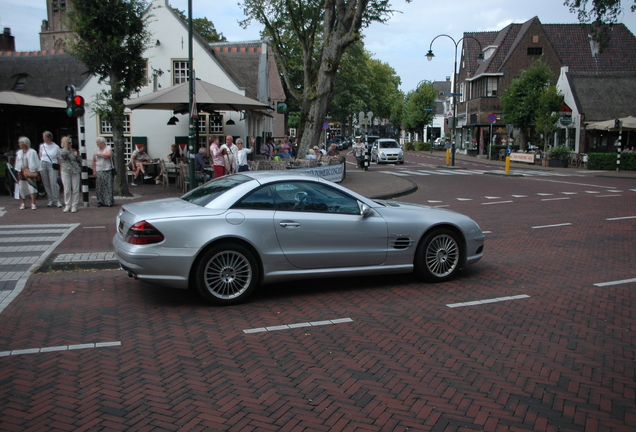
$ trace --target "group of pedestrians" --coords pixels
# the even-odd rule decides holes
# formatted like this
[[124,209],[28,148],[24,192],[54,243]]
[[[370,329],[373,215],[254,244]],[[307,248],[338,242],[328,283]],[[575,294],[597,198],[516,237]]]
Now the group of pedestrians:
[[[20,149],[15,156],[15,169],[18,173],[19,189],[19,194],[21,202],[20,210],[27,208],[26,199],[30,197],[32,211],[38,209],[35,202],[38,191],[37,186],[37,176],[41,179],[49,201],[47,207],[63,208],[64,212],[76,212],[78,207],[79,199],[81,160],[77,150],[72,147],[72,140],[68,137],[63,137],[61,149],[53,140],[53,134],[46,130],[43,134],[43,143],[40,144],[38,152],[31,148],[31,142],[29,138],[23,136],[18,139],[18,145]],[[60,198],[60,190],[57,177],[61,177],[64,193],[64,206]]]
[[[250,171],[247,159],[247,155],[252,153],[255,141],[255,137],[251,137],[251,142],[252,146],[245,148],[243,140],[238,137],[235,144],[232,135],[227,135],[224,144],[219,146],[219,137],[215,136],[211,138],[209,152],[210,150],[211,165],[204,160],[207,154],[207,150],[203,147],[199,149],[199,153],[195,157],[195,171],[204,172],[206,168],[212,168],[216,178],[229,174],[246,171]],[[206,181],[210,176],[206,174]]]

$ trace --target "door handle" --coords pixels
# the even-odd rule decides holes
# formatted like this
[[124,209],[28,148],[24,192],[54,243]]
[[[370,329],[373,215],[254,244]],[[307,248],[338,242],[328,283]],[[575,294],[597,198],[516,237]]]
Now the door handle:
[[284,221],[279,223],[279,225],[282,227],[300,227],[300,223],[296,222],[288,222]]

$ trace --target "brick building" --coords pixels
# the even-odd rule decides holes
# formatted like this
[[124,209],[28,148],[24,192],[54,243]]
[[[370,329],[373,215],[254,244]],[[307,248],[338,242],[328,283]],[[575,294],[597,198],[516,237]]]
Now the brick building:
[[[458,141],[458,148],[477,147],[480,154],[485,154],[488,145],[491,123],[487,120],[490,113],[501,117],[502,105],[499,97],[506,89],[513,79],[517,78],[522,70],[526,70],[540,57],[553,71],[552,85],[556,85],[563,66],[567,66],[572,74],[583,73],[594,76],[599,80],[607,79],[607,75],[613,73],[634,73],[636,69],[636,37],[622,24],[613,25],[611,39],[603,53],[591,38],[590,26],[579,24],[542,24],[537,16],[522,24],[511,24],[499,31],[464,33],[458,77],[458,93],[461,93],[457,106],[458,126],[461,130],[461,137]],[[493,124],[496,143],[507,134],[505,124],[499,120]],[[605,104],[627,96],[623,91],[616,94],[605,94],[601,103]],[[560,132],[555,137],[558,144],[565,144],[566,133]],[[480,64],[476,61],[480,51],[485,58]],[[579,144],[572,141],[570,145],[574,149]],[[636,115],[635,111],[624,115]],[[585,127],[582,121],[578,127]]]

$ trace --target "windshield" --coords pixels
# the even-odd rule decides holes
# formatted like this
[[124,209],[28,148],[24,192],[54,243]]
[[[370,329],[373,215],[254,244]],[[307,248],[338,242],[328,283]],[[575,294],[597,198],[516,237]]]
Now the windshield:
[[239,185],[252,180],[251,178],[240,174],[235,174],[237,175],[225,176],[210,181],[197,188],[194,189],[180,198],[184,200],[200,206],[205,206],[219,196]]
[[399,148],[399,144],[395,141],[383,141],[385,142],[380,142],[379,145],[380,148]]

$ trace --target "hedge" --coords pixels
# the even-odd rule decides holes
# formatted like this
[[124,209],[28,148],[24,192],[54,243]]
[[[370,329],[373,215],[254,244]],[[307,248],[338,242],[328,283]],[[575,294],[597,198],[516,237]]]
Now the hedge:
[[[617,153],[589,153],[587,167],[590,170],[616,170],[617,164]],[[636,171],[636,153],[629,153],[625,152],[621,154],[621,162],[619,166],[619,170],[630,171]]]

